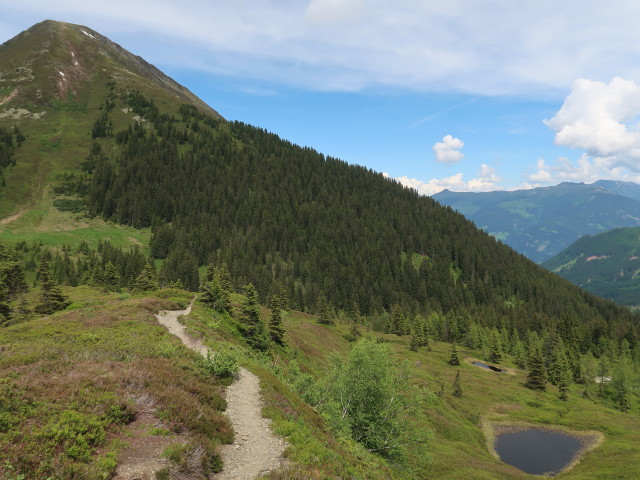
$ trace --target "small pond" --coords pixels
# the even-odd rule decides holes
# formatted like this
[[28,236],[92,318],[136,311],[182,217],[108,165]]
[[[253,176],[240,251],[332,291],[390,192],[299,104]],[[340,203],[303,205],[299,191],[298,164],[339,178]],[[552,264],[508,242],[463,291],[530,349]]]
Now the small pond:
[[498,367],[491,365],[486,364],[482,362],[477,361],[473,361],[472,364],[479,367],[497,372],[505,372],[505,370],[501,369]]
[[501,461],[513,466],[527,473],[535,475],[556,475],[569,465],[585,447],[579,438],[562,432],[531,428],[513,433],[503,433],[496,436],[494,447]]

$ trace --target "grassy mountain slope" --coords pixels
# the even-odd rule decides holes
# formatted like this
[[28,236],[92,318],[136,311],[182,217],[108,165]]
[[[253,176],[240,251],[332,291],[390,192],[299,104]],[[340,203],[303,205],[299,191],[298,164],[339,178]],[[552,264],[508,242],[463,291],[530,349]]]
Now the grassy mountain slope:
[[[143,89],[151,94],[160,108],[172,111],[184,103],[195,105],[212,116],[219,118],[217,113],[185,88],[178,84],[154,67],[88,27],[51,21],[44,21],[23,32],[0,46],[0,126],[11,128],[17,124],[27,138],[23,145],[15,151],[15,166],[3,172],[7,184],[0,194],[0,219],[40,203],[40,199],[54,176],[70,168],[78,167],[86,155],[91,144],[91,132],[95,121],[100,118],[106,107],[104,103],[109,81],[125,90]],[[114,113],[112,120],[115,125],[129,123],[131,114],[119,111]]]
[[[61,478],[103,478],[114,470],[119,455],[136,440],[134,415],[149,422],[142,435],[151,442],[163,437],[174,443],[208,447],[230,440],[226,422],[217,417],[224,404],[217,393],[225,381],[213,379],[197,363],[195,355],[157,325],[151,314],[160,309],[173,307],[189,298],[189,292],[160,291],[132,298],[82,287],[65,289],[75,302],[70,310],[0,330],[0,346],[3,350],[0,379],[3,385],[0,442],[3,453],[0,474],[9,479],[25,471],[27,480],[53,474]],[[413,423],[415,437],[428,434],[428,441],[410,446],[406,463],[395,464],[371,454],[347,438],[335,436],[320,416],[298,396],[290,375],[293,359],[303,371],[320,378],[329,368],[331,351],[345,356],[351,344],[344,338],[352,326],[340,323],[334,326],[318,325],[316,316],[294,311],[284,311],[287,346],[266,357],[251,351],[241,339],[235,322],[197,302],[191,315],[184,319],[189,331],[215,350],[233,345],[245,365],[260,376],[266,416],[273,419],[274,430],[288,441],[289,471],[272,473],[269,478],[466,479],[523,479],[531,477],[495,459],[488,447],[489,423],[509,421],[558,426],[577,431],[597,430],[606,436],[602,444],[562,477],[569,479],[632,479],[640,475],[638,402],[627,415],[581,397],[582,385],[573,385],[568,403],[558,400],[556,387],[550,386],[547,392],[534,392],[523,387],[525,373],[514,366],[509,356],[500,364],[513,373],[500,375],[471,365],[468,359],[486,359],[486,351],[461,348],[461,356],[466,359],[459,368],[448,365],[450,344],[431,340],[432,350],[410,351],[408,338],[362,330],[364,334],[391,345],[400,359],[409,362],[412,382],[422,390],[426,423]],[[76,452],[84,444],[68,433],[79,427],[74,418],[106,433]],[[451,396],[451,384],[458,368],[462,375],[463,397]],[[66,428],[65,444],[48,442]],[[243,297],[234,295],[234,308],[238,309]],[[151,402],[153,417],[143,417]],[[435,395],[445,383],[444,395]],[[77,456],[89,451],[89,459]]]
[[590,185],[571,183],[563,183],[556,186],[525,190],[476,193],[444,191],[434,195],[434,199],[459,211],[478,226],[534,261],[541,262],[551,258],[583,235],[600,233],[614,228],[640,226],[640,201],[631,197],[624,196],[625,189],[612,191],[615,185],[608,183],[602,186],[597,183]]
[[547,268],[559,274],[579,286],[595,294],[612,300],[619,304],[636,306],[640,304],[640,232],[639,228],[619,228],[597,235],[583,237],[556,256],[542,264]]

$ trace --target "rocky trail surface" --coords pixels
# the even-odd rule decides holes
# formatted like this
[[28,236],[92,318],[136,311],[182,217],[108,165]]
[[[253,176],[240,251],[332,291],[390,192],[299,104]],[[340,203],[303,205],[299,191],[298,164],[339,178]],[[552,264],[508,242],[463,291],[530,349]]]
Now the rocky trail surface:
[[[224,467],[223,471],[213,476],[216,480],[251,480],[283,465],[282,453],[286,445],[284,441],[273,434],[270,428],[270,420],[263,418],[261,413],[262,403],[258,378],[246,369],[240,368],[239,376],[233,384],[228,387],[226,392],[227,412],[235,432],[235,439],[233,444],[221,446],[221,451]],[[182,315],[189,315],[193,301],[186,310],[160,312],[156,317],[161,324],[167,328],[170,333],[178,337],[188,347],[205,356],[209,350],[201,341],[187,334],[184,326],[177,319]]]

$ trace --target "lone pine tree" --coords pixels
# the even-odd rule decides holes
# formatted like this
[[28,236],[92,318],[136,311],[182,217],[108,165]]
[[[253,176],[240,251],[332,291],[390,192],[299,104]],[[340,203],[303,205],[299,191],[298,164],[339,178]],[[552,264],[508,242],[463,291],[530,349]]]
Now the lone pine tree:
[[452,343],[451,346],[450,353],[450,357],[448,363],[450,365],[455,366],[459,366],[460,364],[460,358],[458,353],[457,348],[455,343]]
[[452,392],[453,396],[457,397],[461,397],[463,393],[460,374],[460,370],[457,370],[457,371],[453,384],[452,388]]
[[525,386],[528,388],[535,390],[545,390],[547,381],[546,370],[541,350],[537,346],[534,350],[529,360],[529,369]]
[[259,350],[266,350],[268,347],[268,343],[265,326],[260,316],[260,308],[258,302],[258,298],[256,290],[253,284],[249,283],[244,288],[245,299],[242,305],[241,328],[243,334],[250,346]]
[[65,308],[71,303],[68,299],[62,292],[60,288],[51,277],[48,262],[42,261],[39,266],[37,273],[41,288],[40,303],[34,307],[34,312],[41,314],[50,314]]
[[157,276],[151,264],[147,263],[140,274],[139,274],[134,283],[134,290],[139,291],[148,291],[158,289],[158,283]]
[[271,299],[271,317],[268,326],[271,340],[280,345],[285,345],[284,337],[285,333],[286,332],[282,323],[281,312],[281,306],[282,302],[280,297],[274,294]]

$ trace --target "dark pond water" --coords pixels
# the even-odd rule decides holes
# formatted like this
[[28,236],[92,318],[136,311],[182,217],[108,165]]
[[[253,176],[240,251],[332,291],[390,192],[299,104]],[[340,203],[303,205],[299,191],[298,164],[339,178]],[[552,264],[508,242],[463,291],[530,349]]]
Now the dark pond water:
[[486,364],[482,362],[477,361],[473,361],[472,364],[477,366],[497,372],[502,372],[506,371],[498,367],[491,365]]
[[582,444],[576,437],[557,432],[534,429],[531,429],[519,432],[502,434],[496,437],[494,448],[502,461],[530,474],[538,475],[545,474],[554,475],[558,473],[570,463],[581,448]]

